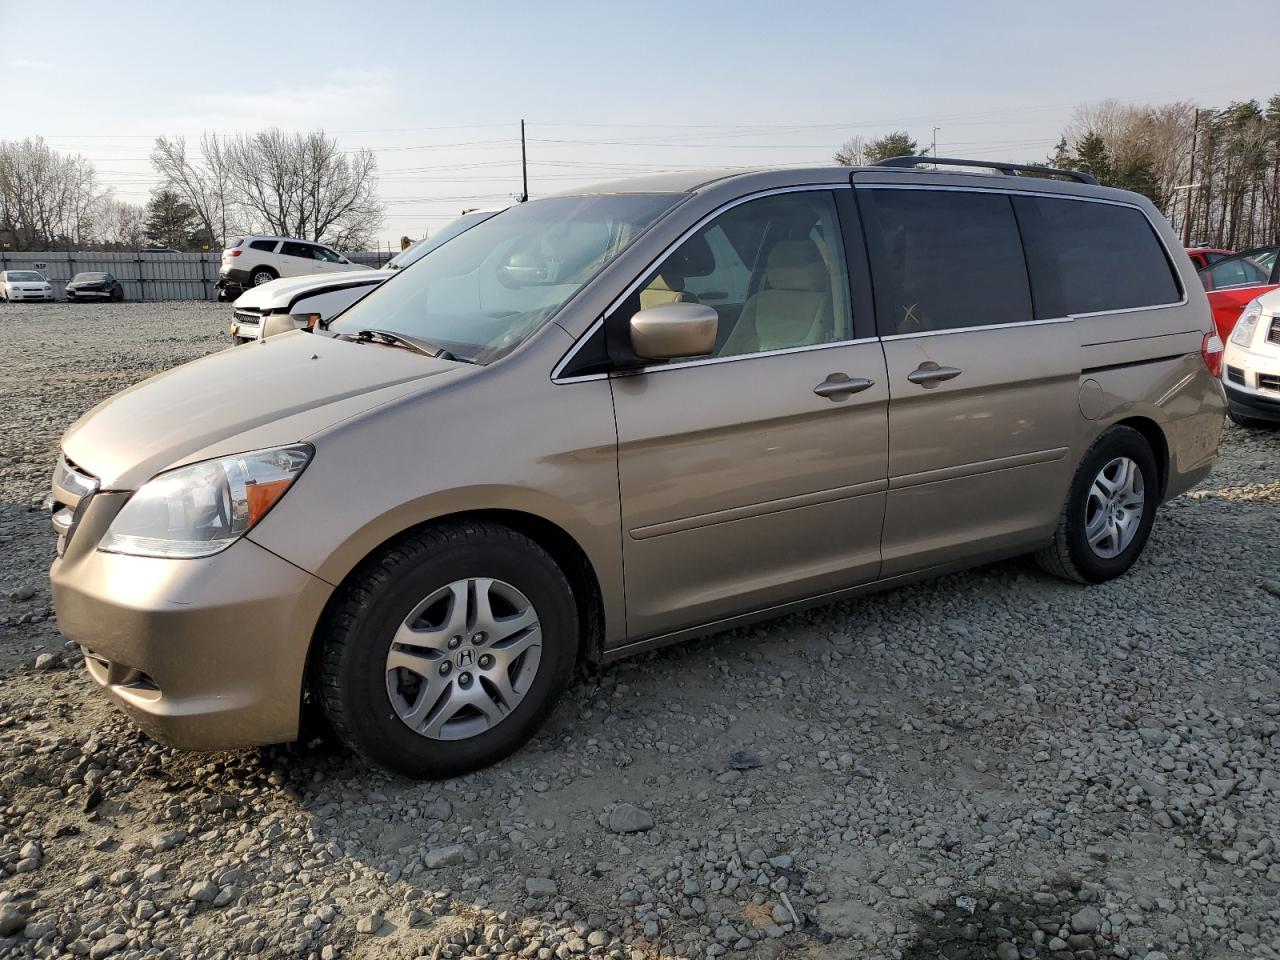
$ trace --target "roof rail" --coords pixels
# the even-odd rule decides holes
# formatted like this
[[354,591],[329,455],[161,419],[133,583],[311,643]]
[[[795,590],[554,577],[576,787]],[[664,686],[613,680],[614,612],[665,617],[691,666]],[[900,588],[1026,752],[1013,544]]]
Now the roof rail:
[[1045,166],[1020,164],[985,160],[974,160],[925,156],[894,156],[877,162],[876,166],[911,168],[924,164],[977,167],[992,169],[1009,176],[1017,176],[1021,172],[1033,173],[1066,178],[1083,184],[1098,185],[1098,181],[1091,175],[1083,172],[1059,169]]

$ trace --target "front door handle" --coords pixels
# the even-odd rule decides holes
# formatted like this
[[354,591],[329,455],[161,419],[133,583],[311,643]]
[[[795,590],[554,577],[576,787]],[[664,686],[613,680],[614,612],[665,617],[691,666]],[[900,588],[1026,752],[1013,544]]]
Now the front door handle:
[[952,379],[960,375],[962,371],[957,368],[946,366],[940,366],[932,361],[926,361],[915,370],[908,374],[907,379],[911,382],[929,388],[934,386],[938,383]]
[[873,386],[875,381],[864,378],[849,378],[845,373],[832,373],[821,383],[814,387],[813,392],[817,395],[839,402],[851,395],[865,390]]

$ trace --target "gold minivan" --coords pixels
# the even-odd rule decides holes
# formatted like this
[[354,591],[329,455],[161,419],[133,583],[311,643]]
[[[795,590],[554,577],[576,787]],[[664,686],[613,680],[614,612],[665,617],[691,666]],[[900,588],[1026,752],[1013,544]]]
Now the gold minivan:
[[1148,200],[1074,174],[1000,164],[993,175],[918,157],[870,167],[654,176],[519,204],[449,241],[315,332],[297,331],[209,356],[141,383],[94,408],[64,435],[50,500],[59,553],[50,572],[59,627],[82,646],[89,675],[153,737],[206,751],[292,740],[313,705],[362,756],[410,776],[448,776],[495,761],[523,744],[553,707],[579,657],[602,662],[783,612],[1011,556],[1034,553],[1050,572],[1088,584],[1122,575],[1143,550],[1159,505],[1204,478],[1214,463],[1224,416],[1220,350],[1204,292],[1170,228]]

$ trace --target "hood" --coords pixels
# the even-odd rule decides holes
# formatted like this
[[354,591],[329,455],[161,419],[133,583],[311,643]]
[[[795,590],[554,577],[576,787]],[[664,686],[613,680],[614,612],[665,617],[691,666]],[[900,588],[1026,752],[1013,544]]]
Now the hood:
[[[424,379],[470,369],[458,364],[379,344],[345,341],[296,331],[256,343],[230,348],[168,371],[117,394],[87,412],[62,436],[62,448],[71,460],[100,480],[103,489],[133,489],[159,472],[213,448],[210,456],[297,442],[334,423],[418,388]],[[251,445],[236,447],[237,437]]]
[[233,307],[265,311],[287,308],[292,300],[301,295],[359,283],[379,283],[394,275],[396,271],[366,270],[357,270],[282,278],[251,288],[234,301]]

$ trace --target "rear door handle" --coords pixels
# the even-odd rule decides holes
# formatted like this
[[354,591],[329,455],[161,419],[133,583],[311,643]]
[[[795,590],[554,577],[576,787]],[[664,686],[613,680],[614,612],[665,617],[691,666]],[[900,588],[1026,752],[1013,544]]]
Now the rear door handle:
[[946,366],[940,366],[931,360],[923,363],[916,369],[907,375],[907,379],[911,382],[928,388],[934,386],[938,383],[952,379],[960,375],[963,371],[958,368]]
[[875,381],[864,378],[849,378],[845,373],[832,373],[824,381],[813,388],[815,394],[838,402],[855,393],[861,392],[873,386]]

